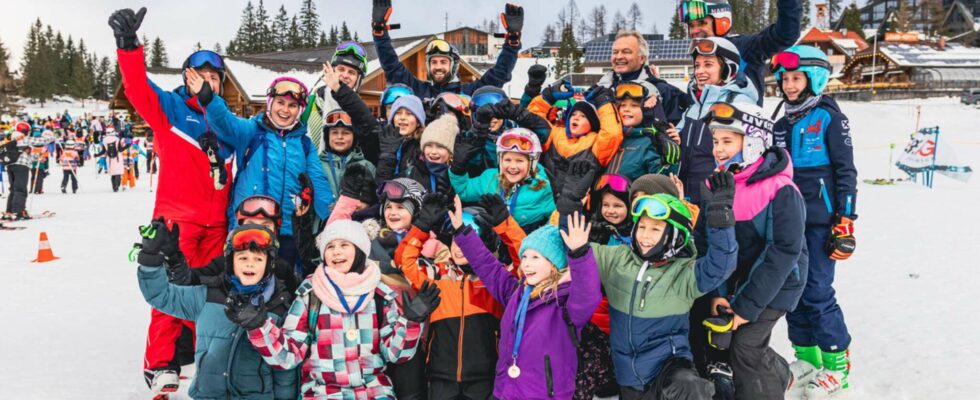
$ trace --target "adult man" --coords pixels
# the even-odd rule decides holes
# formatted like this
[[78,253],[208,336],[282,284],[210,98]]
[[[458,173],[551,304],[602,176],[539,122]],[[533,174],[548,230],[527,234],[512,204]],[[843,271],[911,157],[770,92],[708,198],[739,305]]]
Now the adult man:
[[[650,97],[661,104],[667,121],[676,125],[681,119],[689,103],[688,97],[678,88],[655,76],[648,66],[649,50],[649,44],[640,32],[634,31],[621,31],[617,35],[613,45],[611,60],[612,70],[602,77],[598,84],[605,87],[614,88],[622,81],[646,82],[655,87],[659,94],[659,99],[655,96]],[[653,116],[652,110],[655,105],[648,102],[644,104],[644,121],[649,122]]]
[[391,0],[373,0],[372,31],[378,57],[388,82],[405,84],[411,88],[416,96],[422,99],[432,98],[443,92],[461,93],[470,95],[478,88],[489,85],[499,87],[510,81],[521,46],[521,32],[523,25],[523,8],[512,4],[507,4],[505,10],[501,15],[502,26],[507,30],[505,43],[494,66],[477,81],[464,84],[460,83],[457,72],[461,61],[458,51],[446,41],[439,39],[431,41],[426,49],[426,64],[428,76],[427,81],[418,80],[410,70],[401,63],[388,34],[389,27],[387,23],[392,11]]
[[32,137],[30,124],[23,122],[17,122],[4,144],[9,158],[17,160],[5,166],[9,176],[10,190],[4,219],[18,220],[31,219],[26,207],[28,193],[29,177],[31,173],[31,167],[37,161],[30,148],[45,146],[54,141],[55,137]]
[[747,77],[759,94],[757,103],[761,106],[763,101],[765,71],[767,60],[777,53],[793,45],[799,39],[802,8],[799,0],[778,0],[777,6],[778,14],[775,22],[759,32],[752,34],[728,36],[732,27],[732,10],[728,0],[687,0],[680,3],[678,10],[683,22],[688,26],[689,36],[693,39],[721,36],[730,40],[739,51],[742,61],[739,71]]
[[[334,72],[340,81],[357,92],[367,71],[367,58],[365,49],[358,43],[351,41],[346,41],[337,45],[330,62]],[[321,154],[324,148],[323,136],[324,118],[329,112],[340,108],[328,87],[325,84],[312,92],[307,102],[307,107],[301,117],[301,121],[307,124],[308,133],[317,150],[317,154]]]
[[[207,131],[204,116],[194,93],[189,92],[186,84],[170,92],[165,91],[147,79],[143,47],[138,41],[136,33],[146,12],[142,7],[137,14],[127,8],[114,12],[108,20],[116,39],[118,61],[127,97],[141,117],[147,122],[155,135],[154,149],[161,165],[153,218],[163,217],[179,225],[179,247],[191,267],[204,266],[213,258],[221,254],[227,228],[228,185],[217,191],[209,175],[210,165],[207,156],[198,146],[198,138]],[[171,392],[177,390],[180,366],[194,361],[189,355],[186,359],[183,350],[192,350],[193,326],[191,322],[180,320],[153,309],[151,317],[144,363],[146,382],[154,392]],[[224,63],[220,56],[210,51],[199,51],[190,55],[184,63],[185,75],[191,68],[205,78],[215,92],[220,93],[224,72]],[[173,248],[167,257],[179,257],[180,252]],[[187,345],[183,346],[182,336],[187,338]],[[225,167],[230,171],[230,162]]]

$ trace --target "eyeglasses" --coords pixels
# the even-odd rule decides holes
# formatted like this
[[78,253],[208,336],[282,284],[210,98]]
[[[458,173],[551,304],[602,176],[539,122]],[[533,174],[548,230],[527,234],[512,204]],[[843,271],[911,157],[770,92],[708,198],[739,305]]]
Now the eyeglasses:
[[629,181],[627,178],[620,175],[612,174],[605,174],[600,177],[595,186],[596,192],[602,191],[608,188],[616,192],[627,192],[629,188]]
[[395,102],[398,98],[409,95],[414,95],[411,89],[407,87],[401,86],[391,86],[386,89],[384,93],[384,97],[382,100],[382,105],[389,105]]
[[453,52],[452,45],[446,41],[441,39],[435,39],[428,44],[426,48],[426,55],[439,54],[452,54]]
[[248,217],[253,217],[262,216],[270,219],[277,220],[282,216],[279,203],[271,197],[259,195],[255,195],[247,198],[240,205],[237,213],[239,222]]
[[218,70],[224,70],[225,68],[222,57],[218,54],[209,50],[201,50],[191,54],[188,59],[188,66],[196,69],[208,65]]
[[301,82],[289,77],[281,77],[276,79],[267,91],[267,96],[273,97],[278,96],[284,96],[289,95],[301,103],[305,104],[308,94],[306,87]]
[[244,229],[242,230],[235,231],[229,241],[232,247],[232,249],[238,251],[258,248],[259,249],[265,249],[275,244],[275,239],[269,231],[264,229]]
[[681,2],[678,8],[678,17],[681,22],[686,23],[693,20],[699,20],[705,18],[708,14],[708,8],[706,3],[702,0],[689,0]]
[[533,141],[529,138],[516,133],[503,133],[498,140],[501,150],[505,149],[508,150],[517,150],[525,152],[533,151],[534,147]]
[[392,181],[387,181],[378,189],[378,197],[383,200],[390,200],[397,201],[402,200],[408,197],[408,188],[398,182]]
[[503,94],[495,92],[489,92],[485,93],[482,93],[472,99],[471,107],[475,110],[482,106],[490,104],[496,104],[506,99],[506,98]]
[[770,63],[770,71],[774,73],[779,69],[783,68],[788,71],[793,71],[805,66],[816,66],[831,70],[831,66],[830,63],[824,60],[815,58],[801,58],[799,54],[792,52],[780,52],[771,58]]
[[326,127],[345,126],[352,127],[352,122],[351,118],[348,113],[341,111],[335,111],[327,115],[324,122]]
[[624,82],[616,85],[616,98],[619,99],[629,98],[636,99],[644,99],[647,97],[648,93],[647,89],[643,86],[639,84],[631,82]]

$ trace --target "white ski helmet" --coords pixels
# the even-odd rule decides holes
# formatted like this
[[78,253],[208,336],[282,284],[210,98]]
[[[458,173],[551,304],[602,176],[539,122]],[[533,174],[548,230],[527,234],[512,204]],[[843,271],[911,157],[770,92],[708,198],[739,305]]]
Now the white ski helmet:
[[766,116],[761,108],[754,103],[742,102],[732,103],[718,102],[711,106],[708,113],[703,119],[708,124],[711,131],[724,130],[735,132],[744,136],[742,148],[742,167],[750,165],[759,159],[773,144],[773,122]]

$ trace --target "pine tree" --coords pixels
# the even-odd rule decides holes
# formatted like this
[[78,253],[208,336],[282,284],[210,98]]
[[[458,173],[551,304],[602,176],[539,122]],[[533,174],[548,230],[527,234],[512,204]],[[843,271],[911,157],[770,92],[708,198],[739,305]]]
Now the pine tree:
[[842,0],[828,0],[828,13],[829,21],[836,21],[838,18],[842,18],[841,12],[842,8],[841,6]]
[[361,41],[357,32],[355,30],[354,34],[353,41],[358,43],[362,42]]
[[5,103],[5,99],[6,93],[12,89],[13,85],[13,79],[8,65],[10,54],[5,45],[0,40],[0,104]]
[[146,35],[145,32],[139,42],[144,46],[144,64],[148,65],[151,57],[151,47],[152,43]]
[[321,33],[318,39],[317,46],[315,47],[324,47],[328,45],[328,43],[326,33],[321,31]]
[[683,39],[687,36],[686,32],[685,27],[680,21],[678,14],[674,13],[670,23],[668,35],[670,39]]
[[196,42],[195,46],[193,48],[193,52],[197,52],[203,49],[201,42]]
[[346,24],[346,21],[344,21],[341,26],[340,31],[340,42],[349,41],[352,39],[349,29]]
[[[56,86],[52,94],[64,95],[68,93],[68,83],[70,79],[70,66],[67,58],[66,43],[60,31],[54,33],[54,40],[49,48],[49,54],[50,60],[55,63],[53,81]],[[52,28],[49,24],[46,28],[47,32],[52,32]]]
[[337,28],[335,26],[331,26],[328,41],[328,45],[331,46],[335,46],[340,43],[339,39],[339,36]]
[[150,52],[151,54],[150,58],[149,67],[165,67],[169,64],[167,52],[163,41],[157,36],[152,43]]
[[113,71],[111,70],[112,66],[108,57],[103,57],[99,62],[96,72],[96,98],[103,100],[108,100],[113,95],[112,76]]
[[114,93],[121,84],[122,81],[121,72],[119,68],[118,59],[114,63],[113,71],[111,75],[109,87],[110,89],[110,97]]
[[302,40],[302,48],[310,48],[315,46],[318,36],[321,31],[319,16],[315,4],[312,0],[303,0],[299,15],[300,20],[299,27],[299,34]]
[[297,18],[295,15],[292,18],[289,30],[288,39],[289,44],[287,49],[297,49],[303,47],[303,39],[300,30]]
[[578,47],[573,30],[572,24],[567,24],[562,32],[561,42],[558,50],[557,59],[555,65],[555,75],[560,77],[566,74],[576,72],[582,72],[581,58],[582,54]]
[[842,22],[842,27],[852,32],[856,33],[863,38],[865,38],[861,23],[860,12],[856,2],[852,2],[845,10],[841,16]]
[[[805,29],[811,26],[811,21],[810,16],[812,12],[812,9],[810,0],[801,0],[802,13],[801,20],[801,28]],[[775,15],[771,19],[774,24],[775,21]],[[771,0],[772,3],[776,3],[776,0]]]
[[631,30],[638,30],[639,27],[642,27],[643,23],[642,24],[643,19],[642,12],[637,2],[633,2],[627,12],[627,16],[629,25]]
[[275,18],[272,23],[272,30],[274,50],[285,50],[288,46],[289,24],[289,18],[286,10],[284,6],[281,6],[276,17]]
[[239,28],[232,42],[234,45],[229,44],[228,51],[230,55],[240,55],[253,54],[255,46],[255,13],[253,4],[250,0],[243,11]]
[[78,50],[72,58],[70,66],[71,74],[70,72],[71,79],[68,83],[68,94],[76,98],[82,99],[90,97],[94,95],[95,87],[95,78],[91,68],[91,64],[87,59],[86,53],[87,51],[84,45],[84,41],[80,39]]
[[264,0],[259,0],[259,4],[256,10],[254,24],[253,28],[255,44],[253,49],[254,53],[263,53],[273,51],[275,48],[273,33],[270,27],[271,24],[270,17],[264,6]]
[[217,42],[214,44],[213,51],[216,53],[220,55],[224,55],[224,50],[220,43],[218,42]]

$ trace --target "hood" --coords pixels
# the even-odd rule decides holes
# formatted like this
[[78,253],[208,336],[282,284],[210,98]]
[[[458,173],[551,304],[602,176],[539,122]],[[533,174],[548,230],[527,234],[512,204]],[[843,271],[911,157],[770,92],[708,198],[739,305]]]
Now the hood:
[[792,170],[792,163],[790,158],[785,149],[774,147],[767,150],[759,160],[735,175],[735,182],[749,185],[776,176],[782,175],[791,179],[793,175]]
[[830,96],[826,95],[822,95],[822,99],[818,102],[817,107],[821,107],[832,111],[837,113],[841,113],[840,107],[834,98]]
[[[729,97],[737,98],[739,95],[749,97],[754,104],[758,99],[758,93],[754,87],[743,76],[738,76],[736,79],[723,86],[711,85],[706,85],[699,99],[696,95],[696,82],[692,79],[688,86],[688,93],[694,104],[712,104],[716,102],[724,101]],[[703,108],[701,117],[708,111]]]

